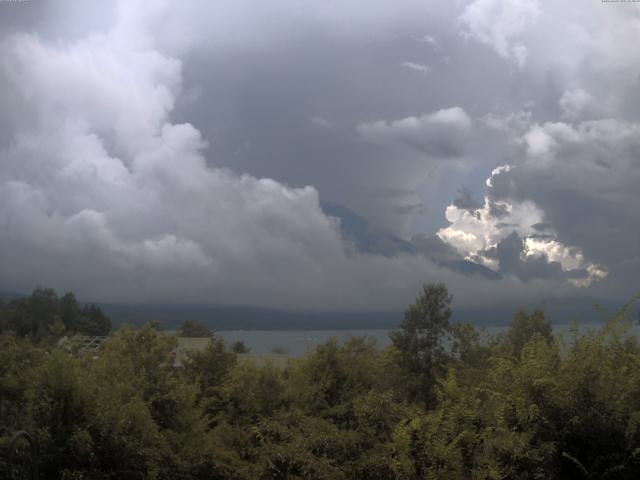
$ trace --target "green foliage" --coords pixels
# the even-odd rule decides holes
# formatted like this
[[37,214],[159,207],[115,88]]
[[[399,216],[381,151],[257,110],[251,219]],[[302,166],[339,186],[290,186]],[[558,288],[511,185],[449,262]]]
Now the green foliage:
[[459,359],[463,365],[481,367],[485,365],[490,353],[490,349],[481,341],[480,331],[473,325],[466,323],[457,323],[451,327],[452,344],[451,353]]
[[13,300],[7,304],[0,305],[0,331],[11,331],[20,337],[28,338],[35,342],[51,340],[55,342],[66,333],[70,334],[99,335],[107,335],[111,329],[111,321],[96,305],[82,305],[78,303],[73,293],[68,293],[59,298],[53,289],[36,288],[29,297]]
[[10,333],[0,335],[0,436],[10,435],[12,431],[20,430],[22,421],[25,415],[24,406],[26,402],[26,391],[32,380],[34,366],[40,363],[45,353],[33,346],[31,342],[17,337]]
[[323,345],[318,346],[315,352],[307,357],[304,362],[295,365],[290,373],[292,401],[314,415],[320,415],[332,418],[335,422],[347,424],[353,419],[352,404],[357,396],[375,387],[380,379],[378,375],[380,356],[373,341],[358,337],[352,338],[342,345],[334,338]]
[[243,341],[237,340],[239,341],[234,342],[231,347],[232,352],[236,354],[244,354],[249,353],[250,350]]
[[195,321],[189,320],[184,320],[180,328],[180,336],[185,337],[208,338],[213,336],[213,333],[209,328],[202,324]]
[[280,370],[268,364],[263,367],[257,367],[250,363],[244,362],[232,370],[223,388],[223,395],[225,399],[225,413],[229,421],[234,423],[241,422],[256,422],[259,418],[268,417],[285,405],[284,396],[285,382]]
[[396,350],[397,361],[405,376],[409,399],[423,402],[427,408],[434,404],[434,387],[436,378],[444,371],[445,358],[443,340],[451,329],[449,322],[451,315],[450,305],[452,298],[443,284],[427,284],[414,304],[405,312],[405,317],[399,329],[391,333],[391,339]]
[[[12,415],[14,425],[32,432],[40,445],[42,478],[140,479],[155,478],[204,478],[216,468],[212,449],[215,443],[204,415],[197,405],[197,386],[186,381],[171,365],[168,353],[174,344],[174,339],[159,333],[150,326],[137,330],[126,328],[119,331],[107,342],[99,357],[75,356],[58,349],[29,354],[34,359],[19,375],[25,376],[21,392],[8,392],[21,397],[21,403],[5,402],[14,405],[20,416]],[[14,352],[16,339],[2,338]],[[15,372],[3,371],[3,378],[11,378]]]
[[[631,323],[620,315],[598,330],[582,332],[577,328],[565,338],[554,338],[543,312],[518,312],[508,332],[486,341],[471,324],[448,325],[450,297],[442,285],[428,286],[409,310],[392,346],[381,351],[370,339],[331,340],[304,357],[292,359],[286,368],[237,356],[215,335],[206,349],[189,355],[180,369],[173,366],[172,353],[178,338],[160,331],[152,324],[139,328],[123,327],[110,336],[99,353],[91,356],[56,348],[52,342],[32,342],[33,331],[0,333],[0,472],[0,478],[7,478],[6,449],[12,433],[23,428],[31,432],[39,443],[41,479],[122,479],[320,479],[371,480],[462,479],[636,479],[640,473],[640,344]],[[41,309],[41,319],[58,317],[64,326],[77,317],[70,296],[53,317]],[[45,291],[33,305],[59,307]],[[426,409],[424,393],[430,393]]]
[[553,341],[552,328],[551,322],[547,320],[543,310],[538,309],[531,313],[524,310],[519,310],[515,315],[509,329],[504,336],[497,339],[502,342],[503,346],[511,355],[520,356],[522,350],[527,343],[536,337],[539,337],[550,343]]
[[215,417],[221,408],[222,390],[223,383],[236,363],[236,356],[226,350],[226,346],[223,340],[214,336],[205,350],[192,352],[183,363],[183,376],[198,387],[197,399],[203,410],[209,417],[213,426]]

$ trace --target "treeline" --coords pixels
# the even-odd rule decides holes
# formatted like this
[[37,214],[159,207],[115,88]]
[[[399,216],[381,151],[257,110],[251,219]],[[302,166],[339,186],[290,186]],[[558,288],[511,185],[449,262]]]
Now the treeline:
[[354,338],[342,344],[331,340],[304,358],[293,360],[287,369],[256,365],[233,354],[221,339],[214,337],[208,349],[190,357],[183,368],[174,368],[169,354],[177,340],[150,325],[137,329],[122,327],[111,336],[100,355],[82,356],[4,333],[0,338],[0,447],[4,450],[12,433],[20,429],[30,430],[40,444],[40,478],[55,479],[407,479],[632,479],[640,474],[640,344],[623,318],[614,319],[597,331],[568,333],[565,338],[554,337],[543,312],[517,312],[508,331],[487,340],[470,324],[449,324],[451,298],[443,285],[427,285],[407,312],[388,349],[378,349],[371,339]]
[[18,337],[27,338],[35,343],[59,340],[64,334],[107,335],[111,330],[111,321],[96,305],[80,305],[72,292],[59,297],[53,289],[36,288],[30,296],[12,300],[6,303],[0,299],[0,332],[11,332]]

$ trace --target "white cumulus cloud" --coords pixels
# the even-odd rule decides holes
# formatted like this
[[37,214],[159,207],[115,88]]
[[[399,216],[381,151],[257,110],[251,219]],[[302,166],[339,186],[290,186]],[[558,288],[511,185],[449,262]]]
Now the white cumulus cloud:
[[[452,203],[446,210],[446,218],[451,223],[448,227],[440,229],[437,234],[442,240],[450,244],[462,255],[469,260],[482,264],[496,271],[503,271],[505,266],[501,264],[500,252],[501,244],[515,234],[524,241],[518,254],[521,260],[525,261],[532,258],[541,258],[547,263],[558,263],[562,271],[572,274],[581,271],[579,278],[568,278],[573,285],[583,287],[589,286],[594,280],[601,280],[607,277],[606,268],[587,261],[578,247],[564,245],[557,237],[557,233],[552,226],[547,224],[545,212],[531,200],[508,198],[494,199],[493,191],[496,179],[503,175],[509,175],[513,170],[511,166],[505,165],[495,169],[486,181],[487,193],[482,207],[471,209],[461,208]],[[521,273],[529,273],[524,266]]]
[[421,152],[430,157],[437,158],[452,158],[459,157],[463,152],[467,135],[471,128],[472,121],[468,114],[461,107],[451,107],[417,117],[409,117],[389,122],[382,120],[370,123],[365,123],[358,126],[359,133],[367,140],[379,143],[397,143],[404,144]]

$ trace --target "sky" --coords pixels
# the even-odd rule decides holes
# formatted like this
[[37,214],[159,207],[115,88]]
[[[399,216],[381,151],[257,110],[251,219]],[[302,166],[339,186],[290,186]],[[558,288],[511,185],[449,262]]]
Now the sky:
[[[0,289],[26,292],[41,284],[101,302],[247,305],[306,310],[389,310],[407,306],[425,282],[445,281],[458,305],[490,308],[496,302],[562,298],[626,299],[640,288],[640,2],[521,0],[365,0],[166,1],[30,0],[0,3]],[[364,218],[371,231],[404,241],[414,249],[380,252],[357,248],[344,220],[327,213],[324,202],[342,205]]]

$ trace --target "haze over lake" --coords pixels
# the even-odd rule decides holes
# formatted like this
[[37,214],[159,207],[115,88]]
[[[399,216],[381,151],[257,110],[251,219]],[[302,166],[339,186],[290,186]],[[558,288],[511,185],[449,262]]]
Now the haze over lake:
[[[312,352],[317,346],[327,342],[330,338],[335,338],[342,342],[352,337],[366,337],[374,339],[378,347],[383,348],[387,347],[391,342],[389,337],[390,329],[372,329],[368,330],[294,330],[272,331],[250,330],[226,330],[215,332],[229,344],[241,340],[250,350],[249,354],[264,355],[273,353],[274,349],[281,349],[289,355],[294,356],[301,356]],[[569,324],[554,324],[553,329],[554,335],[570,335],[573,330],[574,326]],[[506,330],[507,326],[491,326],[481,330],[484,339]],[[601,327],[602,323],[581,324],[578,328],[580,332],[592,331]],[[634,324],[633,333],[640,334],[640,326]]]

